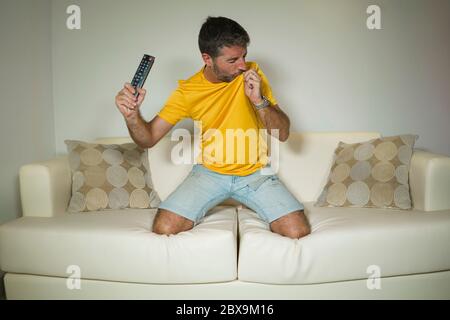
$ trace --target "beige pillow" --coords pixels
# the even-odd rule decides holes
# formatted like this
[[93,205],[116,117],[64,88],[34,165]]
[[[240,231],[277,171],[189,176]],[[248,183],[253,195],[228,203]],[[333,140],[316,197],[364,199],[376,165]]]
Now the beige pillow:
[[147,149],[143,149],[132,143],[120,144],[95,144],[71,140],[66,140],[69,161],[72,173],[72,194],[68,208],[68,212],[81,212],[111,209],[136,208],[157,208],[161,200],[153,187],[149,166]]
[[314,206],[391,208],[404,209],[411,209],[411,200],[409,188],[409,168],[413,150],[417,135],[401,135],[374,139],[360,143],[348,144],[340,142],[334,154],[334,158],[327,183]]

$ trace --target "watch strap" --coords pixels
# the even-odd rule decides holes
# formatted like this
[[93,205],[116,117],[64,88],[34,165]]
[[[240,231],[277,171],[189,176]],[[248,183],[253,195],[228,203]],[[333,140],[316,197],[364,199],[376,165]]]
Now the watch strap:
[[266,98],[268,97],[262,96],[263,102],[259,103],[261,104],[255,105],[254,105],[257,110],[259,110],[267,107],[270,106],[270,101]]

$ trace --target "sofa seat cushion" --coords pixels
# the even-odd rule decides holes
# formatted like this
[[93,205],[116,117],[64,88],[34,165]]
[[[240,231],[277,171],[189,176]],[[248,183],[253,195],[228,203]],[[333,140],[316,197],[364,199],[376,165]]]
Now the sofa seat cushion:
[[241,209],[238,213],[240,241],[239,254],[238,278],[242,281],[277,284],[307,284],[362,279],[378,275],[383,277],[450,270],[450,210],[444,211],[426,212],[415,210],[407,211],[372,208],[352,208],[314,207],[312,202],[306,202],[305,212],[309,219],[312,231],[309,235],[300,239],[292,239],[270,232],[268,224],[258,218],[254,212],[248,209]]
[[237,215],[234,207],[214,207],[201,223],[189,231],[169,236],[149,232],[157,209],[127,209],[98,213],[77,213],[65,214],[51,218],[26,217],[20,218],[0,226],[0,266],[3,271],[8,272],[65,277],[71,276],[67,268],[72,265],[79,266],[82,279],[91,279],[143,283],[170,284],[223,282],[235,280],[237,276]]

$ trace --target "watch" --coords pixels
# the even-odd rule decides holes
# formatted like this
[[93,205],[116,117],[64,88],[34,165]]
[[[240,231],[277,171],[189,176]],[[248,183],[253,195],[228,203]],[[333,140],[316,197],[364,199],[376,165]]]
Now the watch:
[[270,102],[265,96],[262,96],[263,101],[260,104],[256,105],[257,104],[254,105],[256,109],[256,110],[260,110],[264,108],[269,107],[271,103]]

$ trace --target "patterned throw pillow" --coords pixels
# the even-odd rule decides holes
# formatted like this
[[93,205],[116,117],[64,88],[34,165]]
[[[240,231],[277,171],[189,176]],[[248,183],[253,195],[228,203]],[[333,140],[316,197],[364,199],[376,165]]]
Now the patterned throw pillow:
[[68,210],[70,212],[78,212],[95,211],[109,209],[136,208],[155,208],[160,204],[160,199],[153,187],[149,166],[147,149],[142,149],[133,143],[128,143],[119,145],[93,144],[80,141],[66,140],[69,161],[72,173],[72,194]]
[[334,154],[333,164],[326,185],[314,206],[352,207],[366,207],[411,209],[411,200],[409,186],[409,168],[413,150],[417,135],[400,135],[369,140],[365,142],[350,144],[340,142]]

